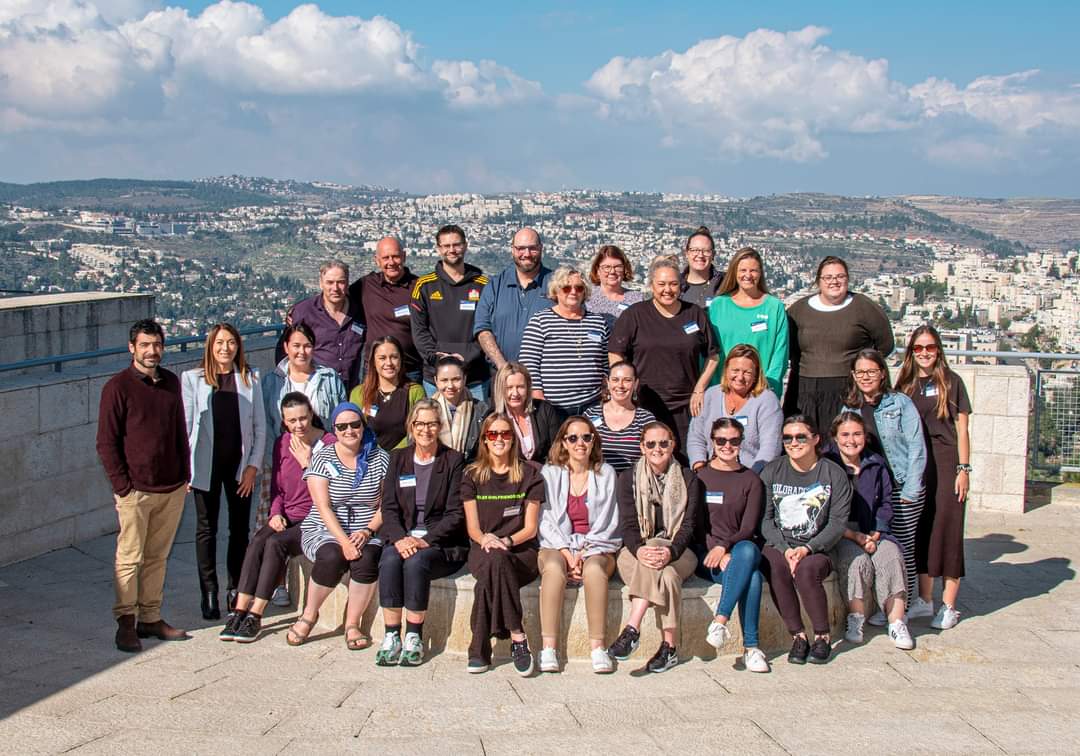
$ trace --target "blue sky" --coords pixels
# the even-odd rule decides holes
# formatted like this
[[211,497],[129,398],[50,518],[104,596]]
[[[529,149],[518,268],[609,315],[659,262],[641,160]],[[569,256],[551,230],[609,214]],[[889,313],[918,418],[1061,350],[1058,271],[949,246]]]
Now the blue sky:
[[238,173],[390,185],[413,191],[493,191],[584,187],[749,194],[796,191],[866,194],[933,193],[990,196],[1076,196],[1080,151],[1080,67],[1072,50],[1080,3],[668,3],[468,3],[448,14],[446,4],[327,1],[299,9],[295,3],[164,2],[145,0],[12,0],[0,14],[0,180],[25,181],[107,175],[178,177]]

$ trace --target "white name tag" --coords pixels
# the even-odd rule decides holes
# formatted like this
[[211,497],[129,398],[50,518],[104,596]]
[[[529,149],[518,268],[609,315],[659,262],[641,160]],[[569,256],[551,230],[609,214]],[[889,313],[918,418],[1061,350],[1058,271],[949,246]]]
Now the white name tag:
[[598,344],[602,342],[602,335],[598,333],[592,332],[587,332],[587,338],[591,341]]
[[767,321],[757,321],[751,325],[751,331],[755,333],[768,331],[768,325]]
[[618,305],[617,303],[617,308],[620,313],[623,312],[628,309],[630,305],[628,305],[624,303],[619,303]]
[[371,417],[375,417],[378,412],[378,407],[372,404],[367,410],[367,415]]
[[360,324],[354,323],[350,327],[353,332],[363,337],[364,331],[364,326]]
[[425,538],[429,532],[426,529],[418,528],[409,531],[409,535],[415,538]]
[[936,397],[938,394],[938,390],[936,385],[932,383],[928,383],[925,387],[923,392],[925,397]]
[[505,517],[511,517],[519,515],[521,512],[521,505],[517,505],[513,506],[504,508],[503,515]]
[[739,416],[734,416],[734,419],[740,423],[744,427],[742,428],[747,429],[749,417],[745,415],[741,415]]
[[399,479],[399,487],[404,488],[415,488],[417,483],[416,482],[416,475],[402,475]]
[[332,479],[335,479],[341,476],[341,472],[336,466],[332,464],[327,467],[327,476]]
[[711,305],[715,298],[716,297],[709,297],[705,299],[705,307],[707,308]]
[[470,301],[462,301],[459,305],[459,311],[475,311],[476,307],[476,302]]
[[393,313],[395,318],[409,317],[409,305],[403,305],[394,309]]
[[696,322],[691,322],[684,325],[682,330],[688,335],[696,333],[700,331],[700,328]]
[[708,504],[723,505],[724,501],[724,493],[721,491],[713,492],[709,490],[706,494],[706,501]]

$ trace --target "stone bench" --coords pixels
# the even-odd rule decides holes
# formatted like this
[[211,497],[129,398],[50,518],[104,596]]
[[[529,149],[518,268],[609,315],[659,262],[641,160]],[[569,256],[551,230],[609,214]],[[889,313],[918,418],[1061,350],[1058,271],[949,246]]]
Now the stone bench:
[[[430,653],[451,652],[465,654],[471,638],[470,622],[475,579],[464,569],[452,576],[433,581],[424,633]],[[683,586],[678,646],[681,656],[715,657],[719,652],[705,642],[705,634],[721,594],[721,587],[693,576]],[[567,587],[565,594],[558,651],[562,659],[588,659],[591,647],[588,636],[583,589]],[[759,628],[759,645],[766,653],[790,649],[791,639],[770,597],[766,586],[763,592]],[[629,616],[630,602],[626,587],[616,576],[610,581],[605,643],[612,642]],[[318,625],[319,632],[330,632],[342,629],[347,598],[347,576],[323,604]],[[522,588],[525,629],[534,652],[540,649],[539,600],[540,579]],[[828,597],[831,630],[834,640],[842,636],[846,615],[835,573],[824,582]],[[290,594],[302,608],[311,564],[305,558],[290,560],[289,581]],[[636,655],[651,655],[661,641],[661,630],[651,609],[641,626],[641,645]],[[381,635],[381,620],[377,619],[379,598],[376,592],[360,626],[378,642]],[[719,654],[742,654],[742,634],[737,610],[730,619],[731,638]],[[500,640],[495,647],[496,656],[509,656],[509,642]],[[804,612],[804,622],[809,629],[810,623]]]

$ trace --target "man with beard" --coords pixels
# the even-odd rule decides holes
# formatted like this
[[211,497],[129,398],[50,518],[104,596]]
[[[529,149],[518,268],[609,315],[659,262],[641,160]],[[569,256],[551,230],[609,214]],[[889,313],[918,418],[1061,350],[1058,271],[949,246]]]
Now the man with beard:
[[553,272],[542,264],[543,245],[539,233],[531,228],[523,228],[514,235],[511,248],[513,264],[492,278],[482,294],[476,312],[474,332],[489,361],[498,369],[507,362],[518,361],[522,335],[527,324],[534,314],[552,306],[552,301],[547,297],[548,279]]

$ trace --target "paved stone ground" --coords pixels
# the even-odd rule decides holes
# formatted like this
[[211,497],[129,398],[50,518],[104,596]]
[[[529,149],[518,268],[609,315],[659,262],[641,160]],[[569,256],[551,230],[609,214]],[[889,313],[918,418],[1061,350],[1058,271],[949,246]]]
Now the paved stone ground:
[[969,519],[967,550],[969,575],[961,594],[962,623],[940,634],[921,619],[913,624],[918,648],[901,653],[877,630],[861,648],[838,642],[835,658],[826,666],[793,667],[777,657],[770,675],[753,675],[736,667],[734,657],[691,659],[666,674],[637,678],[630,673],[653,649],[644,649],[613,676],[593,676],[586,663],[571,663],[563,674],[521,680],[507,664],[479,677],[464,674],[464,658],[444,654],[415,669],[376,669],[373,650],[350,654],[339,636],[320,638],[296,650],[283,643],[290,613],[269,617],[269,635],[247,647],[216,640],[217,629],[199,620],[191,522],[186,518],[169,569],[166,618],[193,631],[192,641],[168,644],[151,641],[139,656],[121,654],[112,647],[111,537],[103,538],[0,569],[0,748],[10,753],[398,753],[552,753],[650,752],[829,753],[857,752],[1080,753],[1080,591],[1073,566],[1080,553],[1080,508],[1047,506],[1023,516],[976,514]]

